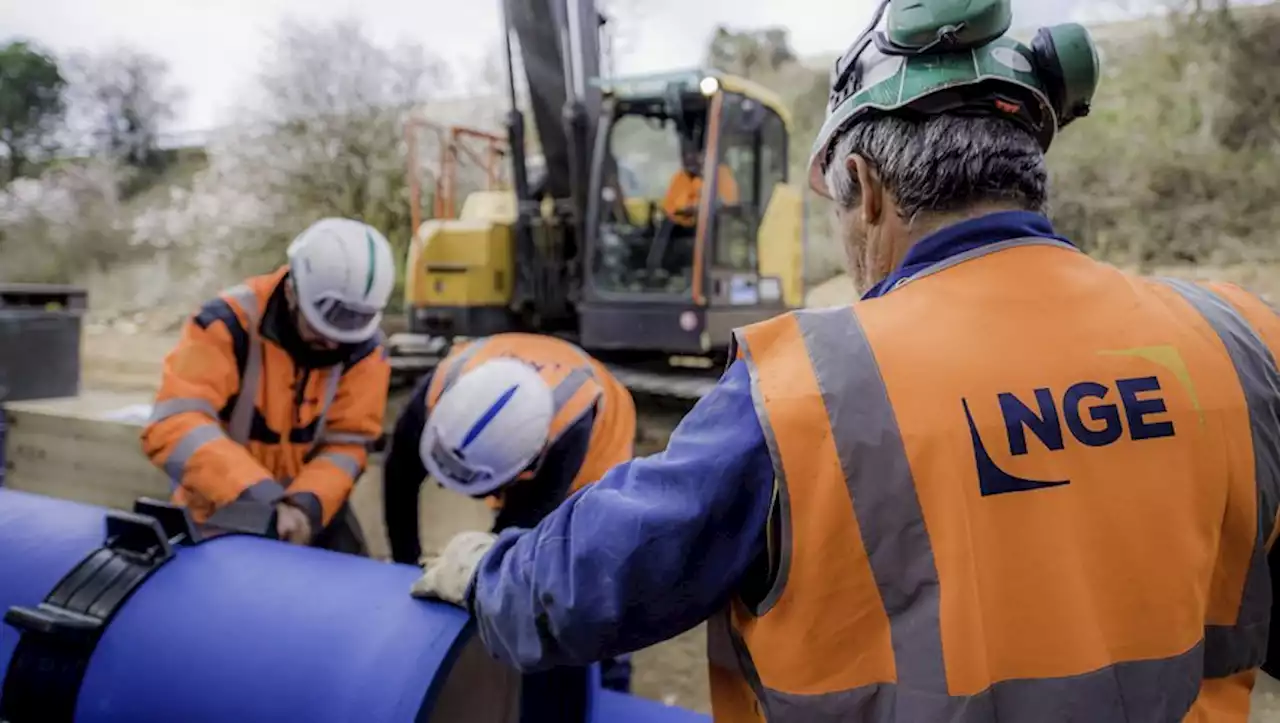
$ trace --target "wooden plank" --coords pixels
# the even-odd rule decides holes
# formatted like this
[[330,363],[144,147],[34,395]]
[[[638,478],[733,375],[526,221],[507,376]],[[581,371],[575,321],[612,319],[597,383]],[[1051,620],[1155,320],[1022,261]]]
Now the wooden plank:
[[[5,405],[9,422],[6,484],[10,488],[119,509],[129,509],[138,497],[168,498],[170,482],[143,454],[139,437],[146,411],[140,409],[133,420],[113,420],[123,410],[151,403],[148,394],[91,391],[74,398],[20,402]],[[493,514],[483,503],[426,483],[420,497],[421,534],[426,555],[439,550],[455,533],[470,529],[490,529]],[[365,532],[373,556],[386,559],[390,553],[383,520],[382,499],[382,469],[376,456],[352,493],[351,504]]]
[[98,391],[89,391],[79,397],[8,403],[5,408],[10,425],[7,442],[7,485],[16,489],[127,510],[136,498],[143,496],[166,498],[169,494],[169,480],[142,454],[139,437],[142,424],[126,421],[114,421],[111,416],[121,410],[151,401],[148,395]]

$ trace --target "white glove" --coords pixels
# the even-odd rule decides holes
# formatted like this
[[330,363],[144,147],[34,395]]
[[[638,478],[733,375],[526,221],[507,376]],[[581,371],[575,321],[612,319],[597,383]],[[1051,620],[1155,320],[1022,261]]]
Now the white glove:
[[433,598],[461,606],[466,590],[481,560],[496,541],[496,536],[488,532],[468,531],[453,536],[440,555],[424,560],[424,574],[411,588],[411,595],[420,598]]

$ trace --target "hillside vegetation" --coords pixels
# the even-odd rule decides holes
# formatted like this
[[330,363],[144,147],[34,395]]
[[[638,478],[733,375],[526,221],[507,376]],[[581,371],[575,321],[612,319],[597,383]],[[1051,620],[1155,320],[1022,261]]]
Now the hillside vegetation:
[[[1276,232],[1280,219],[1280,91],[1272,77],[1280,59],[1280,5],[1238,7],[1230,3],[1215,3],[1215,9],[1174,9],[1166,17],[1097,28],[1104,72],[1091,115],[1064,130],[1048,155],[1052,176],[1052,216],[1059,230],[1096,254],[1144,268],[1160,264],[1233,264],[1280,258]],[[803,178],[811,144],[825,111],[829,64],[802,63],[783,29],[737,31],[723,27],[712,39],[707,62],[762,83],[784,96],[796,115],[790,155],[793,178]],[[815,198],[810,206],[809,278],[816,282],[840,272],[843,257],[830,235],[828,203]]]

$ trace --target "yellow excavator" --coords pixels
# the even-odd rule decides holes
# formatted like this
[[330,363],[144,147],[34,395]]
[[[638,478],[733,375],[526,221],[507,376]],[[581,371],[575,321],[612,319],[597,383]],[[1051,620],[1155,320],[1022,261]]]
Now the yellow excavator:
[[[504,0],[505,48],[510,109],[506,128],[513,189],[472,192],[455,218],[434,218],[418,226],[408,255],[405,287],[408,330],[389,339],[393,367],[409,378],[431,368],[456,340],[508,331],[547,333],[570,339],[603,361],[635,392],[689,401],[704,395],[723,368],[732,329],[803,305],[804,227],[803,192],[788,176],[789,113],[775,93],[743,79],[705,68],[614,80],[600,77],[600,50],[605,21],[591,0]],[[518,108],[514,55],[519,52],[528,86],[528,97],[543,161],[541,174],[530,174],[524,114]],[[692,204],[671,208],[672,184],[682,186]]]

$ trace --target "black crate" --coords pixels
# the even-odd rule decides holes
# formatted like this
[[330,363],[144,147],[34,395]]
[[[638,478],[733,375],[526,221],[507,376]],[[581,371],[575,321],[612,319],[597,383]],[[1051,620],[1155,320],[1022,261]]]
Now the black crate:
[[82,318],[87,304],[87,294],[82,288],[66,286],[37,284],[0,284],[0,401],[13,401],[74,396],[79,393]]

